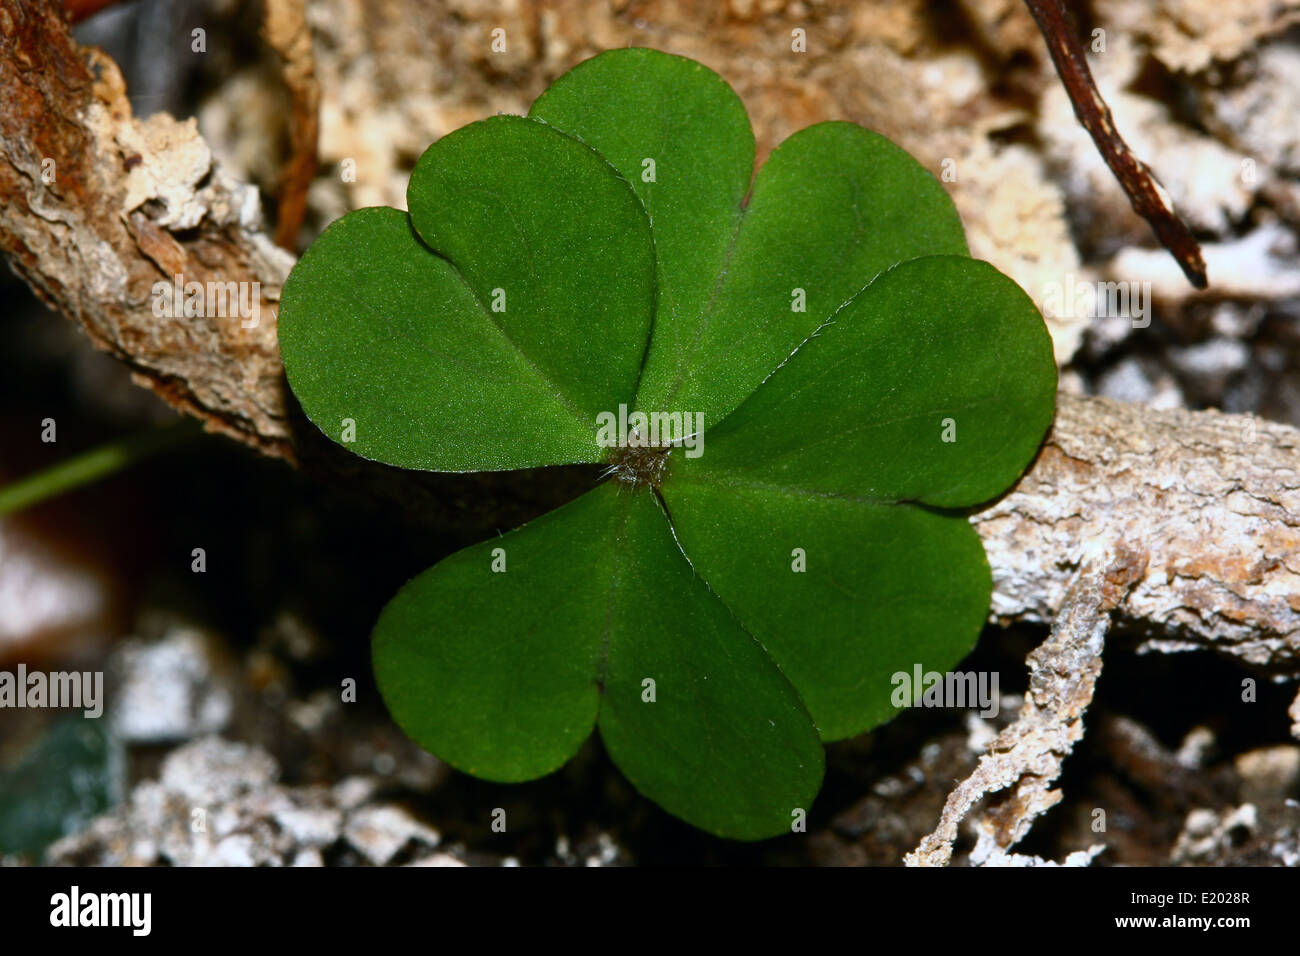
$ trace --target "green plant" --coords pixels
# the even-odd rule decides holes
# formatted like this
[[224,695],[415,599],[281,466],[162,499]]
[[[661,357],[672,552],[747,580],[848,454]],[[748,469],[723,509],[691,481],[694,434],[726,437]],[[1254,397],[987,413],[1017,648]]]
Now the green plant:
[[[900,148],[853,123],[821,123],[795,134],[771,155],[750,188],[755,142],[742,103],[720,78],[697,63],[648,49],[602,53],[559,78],[524,117],[501,116],[471,124],[433,143],[411,173],[407,214],[387,207],[354,211],[329,226],[298,263],[283,290],[279,337],[290,384],[312,422],[360,455],[407,468],[462,472],[572,463],[606,464],[609,481],[520,529],[452,555],[404,586],[381,613],[372,642],[377,682],[395,720],[418,742],[456,767],[494,781],[527,781],[559,768],[597,726],[611,758],[642,793],[694,825],[723,836],[753,840],[786,831],[817,795],[823,771],[823,743],[871,729],[893,715],[891,674],[953,666],[972,647],[988,608],[991,578],[978,536],[960,511],[1004,492],[1031,459],[1052,417],[1056,375],[1048,333],[1033,304],[1013,282],[968,254],[958,216],[939,183]],[[633,430],[625,447],[605,447],[624,416]]]
[[20,511],[68,491],[74,490],[120,472],[152,457],[190,443],[203,435],[198,423],[190,419],[181,419],[176,422],[114,440],[59,462],[0,487],[0,516]]

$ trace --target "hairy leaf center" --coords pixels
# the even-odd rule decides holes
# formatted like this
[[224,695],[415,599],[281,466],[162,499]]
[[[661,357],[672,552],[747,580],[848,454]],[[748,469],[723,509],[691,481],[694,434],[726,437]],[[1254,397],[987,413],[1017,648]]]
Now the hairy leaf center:
[[609,457],[610,472],[615,479],[635,486],[659,487],[668,457],[672,450],[672,446],[645,446],[630,445],[614,448]]

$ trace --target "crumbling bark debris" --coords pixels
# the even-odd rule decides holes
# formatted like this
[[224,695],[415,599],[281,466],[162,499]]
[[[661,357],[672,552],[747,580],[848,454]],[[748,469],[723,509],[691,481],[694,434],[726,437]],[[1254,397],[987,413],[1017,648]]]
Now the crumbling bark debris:
[[[1052,789],[1064,761],[1083,734],[1083,715],[1091,701],[1102,664],[1102,654],[1110,613],[1145,569],[1143,558],[1121,547],[1106,557],[1104,563],[1092,563],[1082,568],[1067,591],[1065,602],[1049,638],[1029,655],[1030,683],[1019,718],[992,740],[974,772],[951,792],[938,825],[905,860],[910,866],[942,866],[949,863],[962,819],[988,794],[1010,789],[1010,797],[975,821],[977,840],[971,862],[1003,865],[1044,862],[1007,853],[1026,835],[1034,820],[1061,800],[1061,791]],[[1076,865],[1088,862],[1101,848],[1092,847],[1066,861]]]
[[[224,178],[192,121],[180,122],[160,113],[143,122],[132,116],[117,64],[97,50],[74,43],[57,3],[0,0],[0,251],[43,301],[80,323],[95,344],[127,362],[140,380],[181,410],[201,418],[209,429],[227,434],[267,454],[291,458],[293,451],[284,403],[274,317],[280,286],[294,260],[274,247],[261,228],[256,189]],[[154,285],[180,276],[186,281],[247,283],[259,316],[254,326],[240,317],[159,317],[154,314]]]
[[1158,411],[1142,405],[1060,394],[1054,426],[1033,465],[1011,494],[973,516],[994,571],[993,619],[1051,623],[1067,606],[1068,590],[1078,569],[1121,546],[1140,561],[1144,571],[1115,607],[1115,616],[1146,631],[1141,650],[1170,652],[1212,648],[1285,677],[1300,673],[1300,430],[1251,417],[1177,409]]

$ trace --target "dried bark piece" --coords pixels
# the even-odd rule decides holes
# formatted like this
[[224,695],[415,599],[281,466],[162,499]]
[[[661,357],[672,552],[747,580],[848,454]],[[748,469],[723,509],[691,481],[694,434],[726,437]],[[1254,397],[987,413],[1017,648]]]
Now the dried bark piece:
[[[289,427],[279,392],[281,375],[274,318],[279,288],[294,260],[274,247],[261,229],[257,190],[226,178],[192,123],[158,114],[143,123],[131,115],[120,73],[109,57],[73,42],[56,4],[2,0],[0,12],[0,249],[45,302],[79,322],[97,345],[129,363],[136,375],[173,405],[202,419],[210,430],[222,432],[273,456],[292,458]],[[153,284],[172,281],[175,274],[194,282],[246,282],[255,299],[260,321],[248,328],[240,317],[160,319],[153,314]]]
[[1152,408],[1100,398],[1059,394],[1056,422],[1033,466],[1011,493],[973,517],[994,571],[993,619],[1050,623],[1064,610],[1073,575],[1089,562],[1122,546],[1139,559],[1145,570],[1114,608],[1118,620],[1141,623],[1149,630],[1141,649],[1168,652],[1212,648],[1289,677],[1300,674],[1300,430],[1246,416]]
[[[937,827],[904,859],[908,866],[942,866],[949,863],[961,821],[985,795],[1015,787],[1008,800],[986,812],[976,825],[978,842],[971,861],[1003,865],[1029,863],[1033,860],[1008,856],[1007,851],[1024,837],[1035,819],[1061,800],[1061,791],[1052,789],[1063,763],[1083,733],[1082,716],[1090,704],[1102,664],[1102,653],[1111,610],[1144,569],[1142,558],[1121,548],[1100,562],[1081,569],[1067,592],[1065,603],[1048,639],[1029,655],[1030,683],[1018,720],[995,737],[973,773],[951,792]],[[1100,848],[1090,848],[1085,858],[1074,856],[1067,864],[1076,866],[1094,857]]]

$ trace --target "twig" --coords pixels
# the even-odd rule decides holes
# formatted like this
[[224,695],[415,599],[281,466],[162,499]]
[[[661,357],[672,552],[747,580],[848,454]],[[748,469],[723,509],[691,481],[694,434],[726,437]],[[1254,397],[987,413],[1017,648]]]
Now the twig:
[[316,171],[320,89],[316,76],[310,34],[305,15],[305,0],[265,0],[264,37],[281,58],[283,77],[291,98],[291,113],[289,123],[290,155],[282,174],[278,201],[275,240],[278,246],[291,251],[295,249],[306,211],[307,192]]
[[[294,455],[284,401],[278,395],[281,377],[274,319],[279,287],[294,261],[262,232],[255,188],[226,177],[192,121],[180,122],[161,112],[144,121],[133,117],[118,65],[101,52],[73,41],[59,5],[51,0],[0,0],[0,251],[43,301],[80,323],[95,344],[127,362],[139,378],[176,407],[201,419],[207,426],[281,458]],[[258,318],[154,315],[155,285],[180,275],[184,281],[242,283]]]
[[1207,288],[1207,274],[1200,247],[1190,230],[1177,214],[1169,197],[1148,166],[1135,156],[1116,129],[1111,111],[1101,95],[1093,78],[1071,16],[1063,0],[1024,0],[1044,37],[1051,57],[1080,122],[1091,136],[1103,158],[1128,196],[1134,210],[1151,225],[1158,239],[1172,254],[1193,286],[1198,289]]
[[1080,571],[1068,590],[1066,602],[1049,638],[1029,655],[1030,685],[1019,718],[992,741],[973,773],[950,793],[936,830],[925,837],[905,862],[911,866],[944,866],[950,861],[960,822],[986,794],[1014,788],[1008,800],[976,821],[978,840],[972,862],[1016,862],[1006,852],[1025,837],[1033,821],[1061,799],[1061,791],[1051,789],[1064,761],[1083,734],[1082,718],[1092,699],[1102,664],[1102,652],[1111,610],[1145,569],[1139,558],[1122,550],[1105,567],[1090,565]]
[[63,5],[72,23],[78,23],[88,18],[99,11],[118,2],[118,0],[64,0]]

